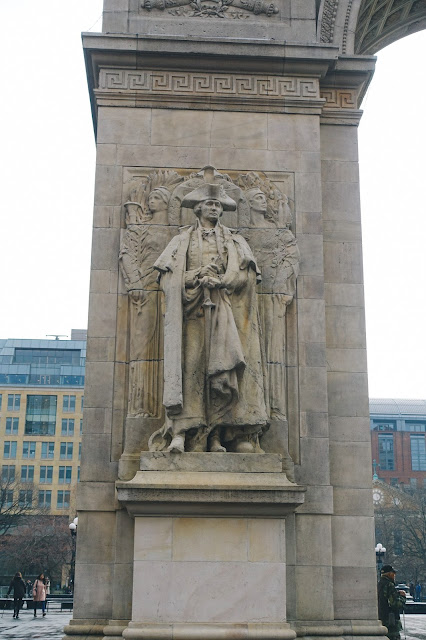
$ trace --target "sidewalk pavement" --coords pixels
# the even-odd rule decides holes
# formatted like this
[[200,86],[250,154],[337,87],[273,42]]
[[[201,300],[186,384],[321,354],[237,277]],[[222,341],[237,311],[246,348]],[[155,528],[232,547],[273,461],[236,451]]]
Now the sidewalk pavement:
[[[61,640],[64,634],[63,631],[64,626],[68,624],[71,616],[71,612],[63,613],[56,612],[48,613],[45,618],[40,617],[39,611],[37,618],[34,618],[32,611],[22,610],[18,620],[12,619],[12,611],[5,611],[3,617],[0,615],[0,637],[4,640]],[[426,640],[426,615],[405,615],[406,631],[406,640]],[[405,640],[404,635],[404,631],[401,634],[401,640]]]

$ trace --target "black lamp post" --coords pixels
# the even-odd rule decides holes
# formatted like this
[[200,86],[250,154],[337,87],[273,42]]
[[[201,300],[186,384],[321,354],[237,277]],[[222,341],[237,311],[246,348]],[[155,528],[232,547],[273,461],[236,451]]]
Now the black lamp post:
[[70,571],[69,586],[74,594],[75,569],[76,545],[77,532],[78,520],[77,516],[69,525],[70,532],[72,541],[71,556],[71,566]]
[[378,543],[375,548],[377,569],[378,581],[380,580],[381,575],[381,571],[383,564],[383,558],[386,552],[386,548],[380,543]]

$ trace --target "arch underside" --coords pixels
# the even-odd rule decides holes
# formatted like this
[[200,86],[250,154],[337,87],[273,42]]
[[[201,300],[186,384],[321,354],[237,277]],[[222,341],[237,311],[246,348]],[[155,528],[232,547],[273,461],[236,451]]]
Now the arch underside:
[[374,54],[382,48],[403,37],[426,28],[426,0],[363,0],[359,11],[355,35],[355,53],[362,54]]

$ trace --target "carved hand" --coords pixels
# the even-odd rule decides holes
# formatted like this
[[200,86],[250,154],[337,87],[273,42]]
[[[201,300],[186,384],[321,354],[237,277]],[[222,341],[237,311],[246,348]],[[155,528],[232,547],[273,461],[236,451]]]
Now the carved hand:
[[199,277],[202,278],[205,276],[211,276],[216,277],[218,273],[219,269],[217,265],[213,263],[210,264],[205,266],[200,269]]
[[209,289],[218,288],[222,286],[222,282],[221,281],[218,277],[204,276],[198,281],[201,286],[209,288]]

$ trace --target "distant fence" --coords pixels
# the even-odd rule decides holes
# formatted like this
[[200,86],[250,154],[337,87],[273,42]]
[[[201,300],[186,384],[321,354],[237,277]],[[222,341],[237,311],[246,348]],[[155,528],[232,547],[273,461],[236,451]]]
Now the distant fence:
[[[69,611],[73,610],[73,597],[66,597],[58,595],[47,596],[46,603],[46,608],[48,612],[54,612]],[[13,598],[9,597],[9,598],[2,597],[0,600],[0,611],[11,610],[13,609]],[[31,598],[23,598],[23,608],[34,610],[34,600]]]

